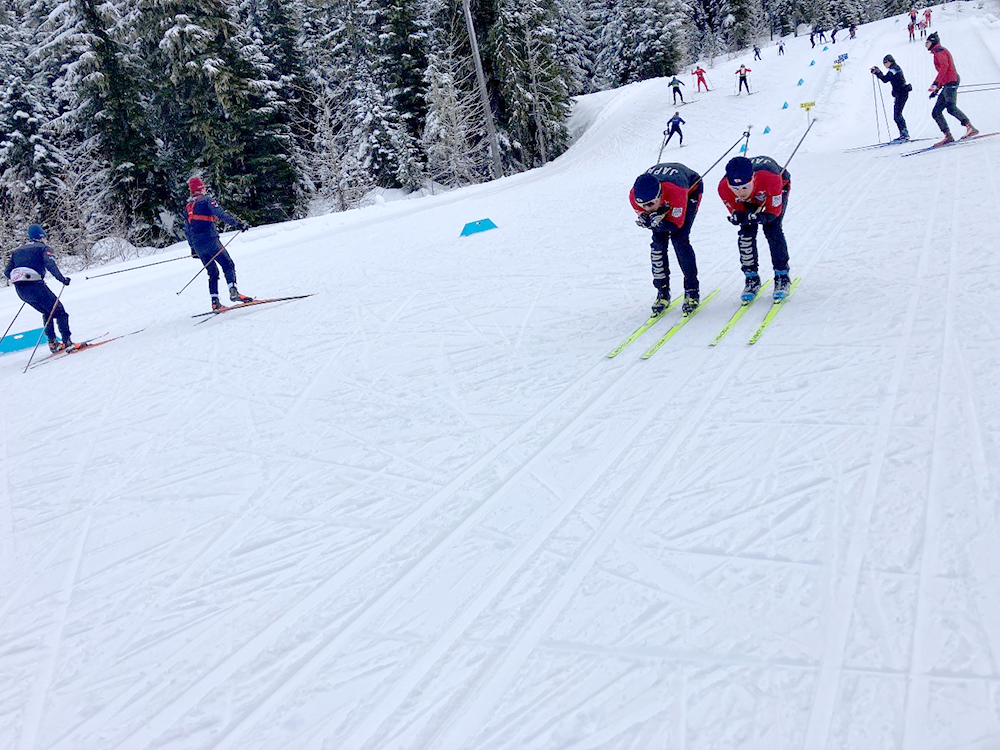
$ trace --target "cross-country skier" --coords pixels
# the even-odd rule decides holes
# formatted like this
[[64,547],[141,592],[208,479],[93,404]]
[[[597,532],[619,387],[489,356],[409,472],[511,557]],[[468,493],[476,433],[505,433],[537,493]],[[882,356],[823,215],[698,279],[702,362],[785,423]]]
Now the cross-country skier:
[[248,302],[254,299],[241,294],[237,289],[235,265],[230,256],[222,244],[215,223],[221,221],[234,227],[242,232],[249,228],[247,224],[235,218],[224,209],[219,204],[212,196],[208,195],[204,182],[198,177],[193,177],[188,180],[190,197],[187,203],[185,231],[190,246],[207,270],[212,309],[219,309],[223,306],[219,300],[218,287],[220,265],[228,283],[230,300],[236,302]]
[[741,266],[747,280],[741,298],[744,304],[753,301],[761,286],[758,267],[757,236],[758,225],[761,225],[769,246],[774,274],[774,301],[779,302],[787,296],[790,288],[788,248],[782,225],[790,189],[790,174],[768,156],[759,156],[752,158],[736,157],[727,162],[725,175],[719,183],[718,192],[730,215],[728,220],[739,227],[738,244]]
[[739,76],[738,83],[738,90],[737,94],[738,96],[745,86],[748,96],[750,93],[747,74],[753,71],[742,64],[735,74]]
[[760,49],[758,45],[754,43],[753,47],[754,57],[755,60],[760,60],[762,59],[760,55]]
[[679,116],[679,112],[675,111],[674,115],[667,123],[668,127],[664,132],[666,139],[664,146],[668,144],[675,132],[679,137],[679,141],[680,145],[683,145],[683,134],[680,125],[687,123]]
[[927,27],[930,27],[931,24],[932,10],[929,6],[924,11],[924,20]]
[[883,82],[890,82],[892,95],[894,99],[894,120],[900,132],[897,141],[907,141],[909,137],[907,126],[902,113],[912,87],[906,81],[903,73],[891,54],[887,54],[882,61],[888,71],[883,75],[876,65],[871,68],[871,72]]
[[937,101],[932,110],[932,117],[942,132],[944,137],[934,146],[942,146],[954,140],[943,114],[945,109],[967,129],[963,138],[973,137],[979,133],[970,120],[957,106],[957,90],[960,80],[951,53],[940,44],[938,32],[933,32],[925,39],[925,47],[932,53],[937,76],[929,89],[931,98],[937,96]]
[[701,86],[704,85],[706,91],[710,91],[706,78],[706,72],[703,68],[699,66],[691,74],[697,76],[697,92],[701,92]]
[[684,101],[683,96],[680,90],[680,86],[687,85],[675,75],[668,85],[671,87],[673,94],[673,103],[676,104],[678,96],[683,104]]
[[637,225],[652,230],[651,257],[653,284],[658,294],[652,306],[652,313],[662,313],[670,303],[668,242],[672,240],[674,251],[684,279],[684,299],[682,311],[685,315],[692,313],[698,306],[700,298],[697,266],[695,253],[690,241],[690,233],[703,193],[703,185],[700,175],[686,166],[678,163],[659,163],[636,178],[629,196],[630,202],[637,214]]
[[[16,292],[20,299],[42,315],[49,349],[53,353],[64,350],[72,351],[74,347],[71,337],[68,314],[59,299],[48,287],[43,278],[48,270],[63,285],[70,285],[70,278],[63,275],[57,266],[52,249],[42,241],[48,236],[40,225],[31,224],[27,231],[29,242],[13,251],[3,274],[13,282]],[[55,330],[57,323],[62,341],[57,340]]]

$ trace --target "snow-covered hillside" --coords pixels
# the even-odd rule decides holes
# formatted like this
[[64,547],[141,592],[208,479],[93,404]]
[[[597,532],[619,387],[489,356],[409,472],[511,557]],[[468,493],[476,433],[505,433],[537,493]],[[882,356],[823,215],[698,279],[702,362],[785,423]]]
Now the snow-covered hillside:
[[[703,292],[721,293],[653,358],[638,359],[665,321],[614,360],[604,356],[646,318],[652,298],[647,232],[636,227],[626,196],[635,176],[654,163],[672,106],[664,79],[583,98],[572,123],[579,136],[568,154],[541,169],[461,191],[249,231],[231,244],[242,292],[263,296],[316,293],[308,299],[232,312],[196,326],[209,301],[203,277],[177,295],[198,267],[191,259],[89,280],[78,273],[63,295],[76,337],[142,332],[22,373],[28,352],[0,355],[4,402],[0,425],[0,747],[22,750],[674,749],[996,750],[1000,745],[1000,341],[996,216],[1000,192],[1000,137],[900,159],[912,146],[846,152],[887,137],[869,68],[891,52],[915,87],[906,112],[913,138],[937,136],[925,91],[934,77],[931,56],[889,18],[823,49],[802,38],[709,68],[716,90],[697,96],[688,85],[684,148],[672,142],[662,157],[704,172],[752,125],[749,152],[786,161],[806,127],[808,101],[817,122],[789,166],[793,184],[785,226],[798,290],[756,346],[745,343],[769,306],[759,302],[719,346],[707,346],[737,306],[742,284],[734,231],[715,192],[722,165],[713,169],[693,235]],[[934,28],[954,54],[964,84],[1000,81],[1000,24],[995,3],[958,2],[934,8]],[[959,104],[984,133],[1000,129],[1000,91],[960,95]],[[741,61],[751,66],[756,95],[733,97],[733,72]],[[0,314],[5,326],[21,305],[12,289],[2,289]],[[464,223],[489,217],[499,229],[460,238]],[[22,313],[14,331],[38,327],[37,315]]]

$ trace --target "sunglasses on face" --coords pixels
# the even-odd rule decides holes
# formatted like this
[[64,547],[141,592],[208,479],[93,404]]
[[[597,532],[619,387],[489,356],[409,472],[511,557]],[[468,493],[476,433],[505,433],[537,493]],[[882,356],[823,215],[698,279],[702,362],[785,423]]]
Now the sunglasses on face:
[[650,209],[654,208],[656,204],[658,199],[654,198],[653,200],[642,202],[644,201],[637,201],[637,205],[641,208],[646,209]]

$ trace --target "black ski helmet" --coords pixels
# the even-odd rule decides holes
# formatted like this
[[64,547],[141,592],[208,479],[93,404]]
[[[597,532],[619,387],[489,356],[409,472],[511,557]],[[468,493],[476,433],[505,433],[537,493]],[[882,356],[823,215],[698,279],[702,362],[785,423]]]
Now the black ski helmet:
[[891,54],[887,54],[883,59],[883,63],[887,63],[891,65],[895,64],[895,60]]
[[926,42],[933,46],[937,46],[940,42],[938,32],[933,32],[927,37]]

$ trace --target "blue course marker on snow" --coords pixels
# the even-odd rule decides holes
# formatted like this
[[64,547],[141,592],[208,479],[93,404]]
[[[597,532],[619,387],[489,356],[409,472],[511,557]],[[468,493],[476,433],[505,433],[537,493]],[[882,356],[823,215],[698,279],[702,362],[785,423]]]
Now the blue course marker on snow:
[[804,79],[800,79],[797,84],[798,86],[802,86],[804,83]]
[[17,351],[33,347],[36,343],[44,330],[40,328],[34,330],[16,334],[12,334],[0,339],[0,354]]
[[810,62],[810,66],[814,66],[815,64],[815,60],[814,60]]
[[771,130],[769,126],[766,126],[764,130],[763,129],[762,134],[767,134],[767,133],[771,132]]
[[829,47],[828,46],[824,46],[823,49],[823,51],[828,51]]
[[466,236],[485,231],[496,228],[498,227],[488,218],[486,218],[481,220],[468,223],[464,226],[460,236]]
[[788,104],[786,101],[783,105],[782,109],[787,109],[789,105]]

